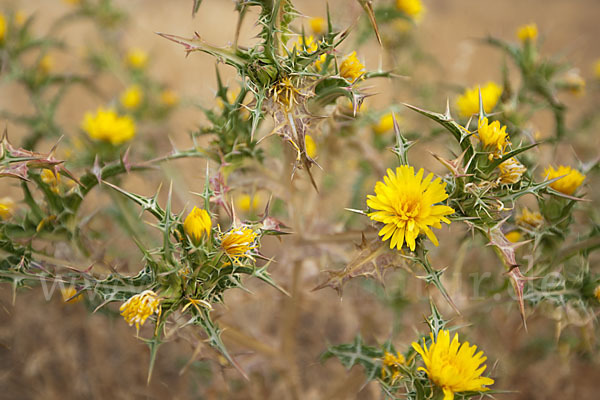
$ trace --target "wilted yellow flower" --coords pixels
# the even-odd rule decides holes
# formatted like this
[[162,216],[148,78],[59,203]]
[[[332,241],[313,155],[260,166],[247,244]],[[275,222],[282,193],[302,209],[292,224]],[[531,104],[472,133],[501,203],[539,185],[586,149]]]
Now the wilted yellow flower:
[[324,18],[320,17],[314,17],[309,20],[310,29],[315,35],[319,35],[324,34],[327,28],[327,22]]
[[189,213],[184,222],[184,230],[192,242],[198,245],[204,233],[209,237],[212,224],[211,219],[209,213],[205,209],[201,209],[194,207],[190,213]]
[[595,62],[594,67],[594,74],[597,79],[600,79],[600,59],[599,59]]
[[0,198],[0,219],[7,219],[12,215],[14,207],[14,201],[9,197],[3,197],[5,198]]
[[383,223],[384,227],[379,231],[379,236],[383,236],[384,241],[391,238],[390,245],[391,250],[395,247],[400,250],[405,240],[411,251],[415,250],[417,237],[422,231],[437,247],[438,241],[430,227],[441,228],[441,222],[451,224],[446,217],[456,211],[450,207],[437,204],[447,199],[448,195],[445,190],[446,184],[441,182],[440,178],[433,179],[432,172],[423,180],[424,169],[420,169],[415,176],[413,167],[402,165],[396,169],[396,174],[389,168],[383,182],[378,181],[375,186],[375,195],[368,195],[367,205],[375,211],[368,214],[371,220]]
[[317,147],[315,142],[313,138],[309,135],[305,135],[305,143],[306,153],[310,158],[314,158],[317,154]]
[[168,89],[166,89],[162,91],[160,96],[160,100],[162,104],[168,107],[172,107],[176,105],[179,101],[179,97],[175,91]]
[[531,23],[526,25],[520,26],[517,30],[517,36],[522,42],[533,41],[537,38],[538,34],[538,29],[536,24],[535,23]]
[[248,194],[243,194],[237,198],[237,208],[242,210],[246,212],[253,211],[259,208],[259,203],[260,197],[256,192],[252,197]]
[[427,373],[431,381],[442,389],[444,393],[444,400],[454,400],[454,393],[469,391],[487,391],[486,385],[493,385],[494,379],[480,376],[486,369],[485,365],[481,366],[487,359],[480,350],[476,355],[476,345],[470,346],[468,342],[460,344],[457,333],[450,342],[450,332],[446,330],[439,330],[436,340],[431,333],[430,336],[432,341],[429,348],[424,342],[423,347],[414,341],[412,345],[416,352],[420,354],[423,359],[425,366],[418,369]]
[[74,297],[72,296],[75,296],[77,292],[76,288],[72,286],[70,286],[65,288],[61,286],[61,294],[64,302],[71,303],[75,303],[80,301],[83,299],[83,295],[79,294],[78,296]]
[[7,27],[6,23],[6,19],[3,13],[0,13],[0,41],[4,40],[6,33]]
[[236,261],[240,258],[246,257],[251,258],[250,252],[258,246],[254,243],[258,235],[259,234],[248,227],[242,226],[237,228],[234,227],[225,233],[222,238],[221,246],[227,255]]
[[520,181],[522,176],[528,169],[523,165],[514,157],[512,157],[503,162],[499,166],[500,173],[499,182],[502,184],[512,184],[516,183]]
[[128,51],[126,59],[129,66],[135,69],[141,69],[145,67],[147,63],[148,57],[147,53],[143,50],[138,48],[133,48]]
[[381,371],[382,378],[385,379],[388,370],[390,370],[392,374],[392,382],[396,381],[401,375],[400,366],[406,363],[405,357],[399,352],[395,355],[386,351],[382,360],[383,365]]
[[124,91],[121,95],[120,99],[121,103],[126,109],[131,110],[136,109],[140,104],[142,100],[143,94],[141,88],[137,85],[132,85]]
[[156,293],[151,290],[145,290],[144,292],[134,295],[129,299],[120,307],[120,311],[126,322],[131,326],[135,323],[137,331],[141,325],[143,325],[148,317],[155,313],[160,315],[160,304],[161,300]]
[[360,62],[356,56],[356,52],[354,51],[349,55],[345,57],[340,66],[340,75],[344,78],[352,82],[359,78],[365,71],[364,65]]
[[560,192],[571,196],[575,191],[583,182],[586,176],[582,174],[577,170],[573,169],[569,166],[560,165],[556,170],[551,166],[550,166],[544,170],[545,178],[549,180],[564,176],[564,177],[550,184],[550,187]]
[[501,126],[499,121],[495,121],[488,125],[488,119],[487,118],[479,119],[478,124],[477,136],[484,148],[490,150],[497,156],[502,153],[509,142],[509,137],[506,131],[506,126]]
[[[463,94],[458,97],[457,101],[457,105],[459,109],[459,114],[463,117],[467,117],[479,113],[479,87],[475,86],[466,90]],[[490,81],[485,84],[481,89],[481,93],[484,111],[487,113],[491,112],[496,105],[502,93],[502,88],[495,83]]]
[[518,242],[522,237],[521,233],[519,231],[515,230],[516,231],[512,231],[505,234],[506,239],[511,242],[514,243]]
[[393,114],[391,113],[387,113],[381,117],[377,123],[372,126],[373,130],[376,134],[380,135],[389,131],[393,130],[394,124]]
[[516,223],[521,226],[527,227],[531,227],[536,228],[542,224],[544,220],[542,215],[538,212],[533,212],[529,210],[529,209],[525,207],[521,211],[519,215],[515,219]]
[[425,8],[420,0],[396,0],[396,7],[401,11],[414,20],[417,21],[421,20],[423,15],[425,11]]
[[95,114],[91,112],[86,112],[82,125],[82,129],[87,132],[90,138],[97,140],[110,142],[114,145],[119,145],[132,139],[135,135],[135,124],[132,118],[128,116],[120,116],[113,110],[106,110],[99,107]]

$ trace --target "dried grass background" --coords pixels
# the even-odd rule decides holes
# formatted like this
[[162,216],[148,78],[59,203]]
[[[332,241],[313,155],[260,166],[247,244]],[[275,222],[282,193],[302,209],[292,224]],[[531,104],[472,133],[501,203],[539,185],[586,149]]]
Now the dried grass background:
[[[427,301],[418,297],[427,290],[419,280],[395,272],[386,275],[386,291],[397,304],[383,305],[372,284],[356,281],[347,287],[341,300],[333,290],[310,291],[325,277],[321,270],[340,266],[353,247],[336,244],[315,246],[336,229],[327,223],[345,204],[346,193],[326,193],[320,198],[303,182],[294,187],[302,196],[297,205],[307,217],[304,221],[286,221],[294,231],[303,231],[303,241],[292,236],[266,243],[262,252],[277,259],[270,272],[292,295],[290,299],[261,283],[247,282],[252,294],[239,291],[227,295],[226,306],[217,309],[226,342],[251,378],[247,382],[234,370],[211,360],[218,359],[193,329],[180,332],[160,349],[151,384],[146,384],[148,349],[118,315],[89,314],[82,304],[64,304],[58,293],[47,303],[40,287],[18,292],[14,302],[10,286],[0,286],[0,399],[380,399],[376,384],[361,389],[364,378],[359,367],[347,373],[335,359],[321,364],[317,359],[327,345],[351,341],[359,331],[368,343],[383,342],[393,330],[396,347],[407,347],[417,331],[426,331],[422,316],[427,312]],[[449,266],[447,286],[465,318],[458,317],[439,300],[445,314],[457,325],[472,323],[462,330],[468,339],[486,351],[496,382],[495,388],[514,390],[498,399],[596,399],[600,368],[597,360],[576,351],[565,352],[564,340],[575,334],[588,338],[593,347],[595,334],[572,327],[565,331],[563,341],[555,343],[555,327],[540,308],[529,319],[529,332],[524,332],[515,302],[506,296],[496,301],[474,300],[464,283],[469,272],[502,268],[488,251],[474,248],[465,251],[463,265],[454,265],[457,252],[452,240],[463,229],[456,223],[440,235],[441,246],[433,255],[437,266]],[[468,85],[491,79],[499,80],[500,55],[495,51],[476,44],[471,39],[490,34],[510,39],[519,25],[535,20],[545,38],[544,51],[548,54],[565,50],[572,64],[579,67],[583,76],[590,79],[593,61],[600,56],[598,43],[600,4],[597,0],[476,1],[466,0],[442,1],[428,0],[428,11],[419,32],[424,47],[437,56],[442,69],[422,72],[430,79]],[[231,0],[205,0],[198,17],[191,19],[191,0],[122,0],[117,3],[132,15],[125,43],[147,49],[153,58],[150,72],[168,83],[182,95],[209,106],[216,89],[213,58],[195,53],[186,59],[180,48],[153,33],[165,32],[186,36],[197,30],[210,43],[225,44],[233,38],[235,14]],[[127,187],[149,195],[166,176],[175,180],[178,207],[195,200],[188,190],[201,190],[204,161],[186,160],[166,166],[162,171],[127,180]],[[167,136],[183,149],[191,143],[187,133],[202,120],[200,111],[190,108],[177,112],[166,133],[162,127],[145,127],[167,152],[170,147]],[[1,0],[0,7],[12,6],[37,15],[40,32],[67,9],[59,0]],[[103,102],[76,88],[59,110],[60,121],[74,133],[84,112]],[[341,23],[351,24],[360,12],[354,0],[329,0],[332,11]],[[21,111],[27,102],[18,87],[0,87],[0,107]],[[597,136],[573,138],[573,149],[582,160],[596,156],[600,144]],[[325,1],[296,0],[298,9],[307,15],[325,15]],[[89,27],[83,24],[68,29],[68,40],[76,46],[85,44]],[[368,106],[382,108],[391,95],[383,81]],[[373,68],[380,62],[376,45],[358,52]],[[414,158],[434,171],[440,171],[424,148],[416,151]],[[55,56],[57,69],[71,65],[78,54]],[[100,83],[105,93],[118,92],[123,84],[109,80]],[[134,245],[118,245],[125,236],[112,238],[110,244],[136,255]],[[9,124],[12,139],[18,144],[22,129]],[[248,37],[255,31],[247,25],[241,37]],[[348,235],[348,243],[359,241],[359,235]],[[234,71],[220,68],[230,80]],[[570,100],[574,108],[586,98]],[[402,309],[405,298],[416,303]],[[401,98],[414,105],[417,99]],[[551,126],[539,121],[542,130]],[[1,187],[11,194],[15,188]]]

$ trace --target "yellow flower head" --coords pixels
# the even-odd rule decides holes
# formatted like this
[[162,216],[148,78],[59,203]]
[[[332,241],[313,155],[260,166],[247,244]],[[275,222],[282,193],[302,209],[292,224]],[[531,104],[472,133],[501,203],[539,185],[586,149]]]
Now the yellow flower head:
[[248,212],[258,210],[260,197],[258,194],[254,194],[252,197],[248,194],[243,194],[237,198],[237,208],[243,210],[241,211]]
[[515,243],[519,241],[522,237],[521,233],[519,231],[515,230],[515,231],[508,232],[505,236],[507,240],[511,242],[511,243]]
[[504,150],[506,146],[510,143],[508,134],[506,132],[506,126],[501,126],[499,121],[495,121],[488,125],[488,119],[487,118],[479,119],[478,124],[477,136],[485,149],[489,150],[496,155],[500,155]]
[[[457,106],[459,109],[460,116],[465,117],[469,117],[472,115],[479,113],[479,87],[475,86],[466,90],[463,94],[458,97],[457,102]],[[481,93],[484,111],[487,113],[491,112],[496,105],[502,93],[502,88],[495,83],[490,81],[481,87]]]
[[0,41],[3,41],[5,37],[7,28],[6,19],[3,13],[0,12]]
[[120,307],[120,311],[126,322],[131,326],[135,323],[137,331],[141,325],[143,325],[148,317],[155,313],[160,315],[160,304],[161,300],[156,293],[151,290],[147,290],[139,294],[134,295],[129,299]]
[[500,173],[499,182],[502,184],[512,184],[516,183],[520,181],[522,176],[528,169],[523,165],[514,157],[513,157],[503,162],[498,166]]
[[296,43],[296,49],[300,51],[304,51],[310,53],[314,52],[317,50],[318,46],[318,42],[315,41],[313,36],[311,35],[309,36],[299,36]]
[[340,66],[340,75],[344,78],[352,82],[359,78],[365,71],[364,65],[360,62],[356,56],[356,52],[354,50],[352,53],[345,57]]
[[436,340],[431,333],[430,335],[432,342],[429,348],[425,344],[421,345],[413,342],[412,345],[416,352],[420,354],[423,359],[425,366],[418,369],[427,372],[430,380],[442,389],[444,393],[444,400],[454,400],[454,393],[469,391],[484,391],[489,390],[484,385],[493,385],[494,379],[480,376],[486,369],[485,365],[481,366],[487,359],[480,350],[476,355],[476,345],[470,346],[468,342],[460,343],[457,333],[450,342],[450,332],[446,330],[439,330]]
[[128,51],[126,58],[127,63],[131,68],[138,69],[142,69],[146,66],[148,59],[148,55],[144,50],[137,48],[133,48]]
[[77,292],[76,288],[72,286],[70,286],[65,288],[61,288],[61,294],[64,302],[71,303],[76,303],[82,300],[84,295],[80,294],[78,296],[74,297],[72,296],[75,296]]
[[14,208],[14,202],[11,198],[7,197],[3,197],[5,198],[0,198],[0,219],[7,219],[12,215]]
[[172,90],[168,89],[161,91],[160,99],[161,103],[165,106],[170,107],[176,106],[179,101],[179,98],[176,92]]
[[133,110],[137,108],[140,104],[142,100],[143,94],[139,85],[133,85],[128,88],[121,94],[120,101],[124,108],[128,110]]
[[38,65],[38,70],[39,70],[41,74],[46,75],[50,73],[54,66],[54,61],[51,55],[47,54],[45,54],[41,59]]
[[393,130],[394,124],[393,114],[391,113],[387,113],[381,117],[377,123],[372,126],[373,130],[376,134],[380,135],[390,131]]
[[314,17],[309,20],[309,23],[311,31],[316,35],[319,35],[324,34],[327,28],[327,22],[324,18],[320,17]]
[[531,24],[524,25],[518,28],[516,33],[518,38],[523,42],[533,41],[537,38],[538,34],[538,29],[536,24],[534,23],[529,23]]
[[317,153],[317,147],[315,142],[313,138],[309,135],[305,135],[305,143],[306,153],[308,157],[312,158],[316,157]]
[[202,238],[203,234],[210,235],[212,224],[211,219],[209,213],[205,209],[201,209],[194,207],[190,213],[189,213],[184,222],[184,230],[192,242],[198,244]]
[[25,12],[21,10],[17,10],[15,13],[14,18],[15,23],[17,27],[22,27],[25,23],[27,19],[27,16]]
[[318,72],[321,72],[322,68],[322,67],[325,63],[327,59],[327,54],[322,54],[315,62],[315,67]]
[[600,285],[598,286],[594,289],[594,296],[599,302],[600,300]]
[[60,174],[58,173],[54,174],[56,173],[52,170],[50,169],[43,169],[40,175],[42,182],[52,187],[57,187],[60,182]]
[[135,135],[135,124],[132,118],[128,116],[119,116],[115,111],[99,108],[95,114],[91,112],[86,112],[82,125],[82,129],[93,139],[109,142],[114,145],[119,145],[132,139]]
[[383,365],[381,371],[382,378],[385,379],[388,369],[392,374],[391,378],[392,382],[396,381],[401,375],[400,366],[406,363],[405,357],[399,352],[395,355],[386,351],[382,360]]
[[396,0],[396,7],[401,11],[411,18],[416,21],[420,21],[426,9],[425,8],[420,0]]
[[550,187],[564,194],[572,195],[575,191],[583,182],[586,176],[582,174],[577,170],[573,169],[569,166],[560,165],[556,170],[551,166],[550,166],[544,170],[545,178],[549,180],[563,176],[565,176],[550,184]]
[[594,67],[594,74],[597,79],[600,79],[600,59],[599,59],[595,62]]
[[395,247],[400,251],[405,240],[411,251],[415,250],[417,237],[422,231],[437,247],[438,241],[430,227],[441,228],[441,222],[450,223],[446,216],[455,212],[453,208],[443,205],[435,205],[449,198],[445,188],[446,184],[441,182],[440,178],[433,179],[432,172],[423,180],[424,169],[420,169],[415,176],[413,167],[402,165],[396,169],[396,174],[389,168],[383,182],[379,181],[375,186],[375,195],[368,195],[367,205],[375,211],[368,214],[371,220],[383,223],[384,227],[378,232],[384,241],[391,238],[390,245],[391,250]]
[[255,241],[258,235],[259,234],[248,227],[242,226],[238,228],[233,228],[226,232],[222,237],[221,246],[227,255],[237,261],[240,258],[246,257],[251,258],[250,252],[257,247]]
[[525,207],[521,211],[519,215],[515,219],[517,224],[521,226],[535,228],[539,227],[544,221],[543,216],[538,212],[533,212],[529,210],[529,209]]

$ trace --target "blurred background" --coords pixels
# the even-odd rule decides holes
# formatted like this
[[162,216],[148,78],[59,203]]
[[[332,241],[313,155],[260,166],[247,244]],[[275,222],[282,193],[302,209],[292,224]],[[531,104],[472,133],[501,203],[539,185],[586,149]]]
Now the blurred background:
[[[321,249],[286,238],[265,242],[262,252],[278,261],[270,268],[274,279],[293,294],[289,298],[259,282],[247,282],[252,294],[236,290],[216,312],[224,329],[224,340],[250,377],[248,382],[211,351],[196,332],[177,333],[160,349],[151,383],[146,384],[149,350],[115,311],[90,314],[82,303],[65,304],[58,289],[48,302],[42,287],[15,292],[7,285],[0,286],[0,399],[354,399],[381,399],[377,385],[363,386],[364,378],[359,367],[347,372],[335,359],[320,363],[319,356],[328,345],[351,341],[359,331],[367,343],[380,343],[392,336],[397,349],[408,347],[416,332],[427,330],[422,317],[428,310],[427,302],[418,298],[428,290],[421,281],[392,272],[387,274],[385,290],[369,281],[355,280],[348,284],[341,299],[333,289],[311,290],[325,279],[324,270],[340,267],[329,264]],[[463,228],[453,226],[442,233],[441,246],[432,256],[440,266],[448,266],[447,287],[465,318],[457,315],[440,300],[440,306],[455,325],[464,325],[469,340],[485,350],[497,388],[511,391],[495,397],[503,399],[596,399],[600,366],[585,348],[596,346],[593,330],[574,324],[566,328],[558,341],[556,325],[541,308],[528,317],[529,331],[524,331],[515,301],[505,294],[484,302],[465,282],[468,271],[479,271],[494,255],[468,248],[461,253],[465,268],[457,269],[443,259],[455,260],[457,252],[451,241]],[[594,62],[599,58],[600,2],[593,0],[478,1],[466,0],[439,1],[425,0],[427,11],[415,32],[421,48],[437,60],[407,77],[413,88],[420,82],[442,85],[443,96],[432,99],[433,108],[443,110],[446,97],[455,98],[457,87],[470,86],[491,80],[499,81],[503,55],[477,41],[489,34],[513,41],[517,27],[533,21],[538,24],[545,54],[563,54],[585,79],[593,82]],[[172,115],[168,124],[143,127],[167,153],[173,143],[181,149],[191,146],[190,134],[205,118],[195,106],[212,107],[216,90],[214,58],[197,52],[186,57],[181,47],[154,34],[159,31],[189,37],[196,31],[209,43],[225,45],[233,40],[237,15],[232,0],[205,0],[195,18],[191,16],[192,0],[123,0],[114,2],[129,14],[126,33],[118,39],[126,46],[144,49],[150,56],[149,73],[164,82],[187,102]],[[177,183],[179,206],[195,200],[184,188],[201,191],[205,169],[201,160],[186,160],[165,165],[162,170],[126,181],[128,187],[150,195],[167,175]],[[296,8],[307,17],[326,16],[326,3],[340,28],[366,22],[356,0],[295,0]],[[44,33],[55,19],[69,11],[70,4],[57,0],[0,0],[0,9],[17,9],[35,17],[35,32]],[[55,69],[73,70],[86,47],[97,41],[86,22],[71,25],[60,34],[72,47],[53,55]],[[57,112],[66,136],[77,131],[84,113],[105,101],[75,86]],[[346,193],[326,193],[318,199],[310,192],[304,209],[312,218],[303,229],[317,231],[330,220],[324,216],[345,206]],[[392,98],[417,106],[421,100],[413,91],[381,79],[368,91],[377,95],[366,100],[368,109],[383,109]],[[558,155],[565,160],[596,158],[600,135],[574,137],[570,147]],[[359,57],[370,70],[391,65],[373,39],[356,49]],[[0,86],[0,109],[27,110],[28,102],[19,86]],[[433,172],[443,172],[425,149],[416,149],[413,158]],[[106,93],[121,91],[124,84],[117,79],[102,79],[95,83]],[[257,31],[249,17],[241,32],[241,44],[250,43]],[[406,129],[417,129],[424,121],[401,110]],[[574,96],[563,99],[576,113],[590,98]],[[19,144],[24,127],[7,123],[12,142]],[[537,115],[536,126],[544,134],[552,125],[548,115]],[[135,255],[133,244],[120,243],[117,235],[108,245]],[[234,84],[235,71],[221,64],[224,80]],[[15,191],[9,186],[0,187],[7,194]],[[556,155],[540,154],[546,162]],[[347,237],[358,244],[359,234]],[[370,187],[378,177],[374,176],[365,186]],[[327,168],[319,179],[327,179]]]

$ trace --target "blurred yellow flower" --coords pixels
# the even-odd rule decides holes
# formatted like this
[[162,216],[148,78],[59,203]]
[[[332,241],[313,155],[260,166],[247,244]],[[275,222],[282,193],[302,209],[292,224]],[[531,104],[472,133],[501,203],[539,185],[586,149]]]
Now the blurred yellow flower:
[[160,315],[160,303],[161,301],[157,294],[151,290],[147,290],[139,294],[134,295],[129,299],[120,307],[120,311],[126,322],[131,326],[135,323],[137,331],[139,331],[139,326],[144,324],[148,317],[155,313]]
[[438,241],[430,227],[441,228],[441,221],[450,225],[450,220],[445,217],[455,212],[452,208],[438,203],[447,199],[448,195],[445,190],[446,183],[442,183],[440,178],[433,179],[432,172],[423,180],[424,169],[420,169],[416,175],[412,166],[402,165],[396,169],[396,174],[389,168],[383,182],[378,181],[375,186],[375,195],[369,195],[367,199],[367,205],[375,211],[368,214],[371,220],[383,223],[384,227],[378,232],[384,242],[391,237],[390,246],[392,250],[395,246],[400,251],[405,240],[411,251],[415,250],[417,237],[422,231],[437,247]]
[[81,2],[81,0],[62,0],[63,2],[63,3],[71,5],[79,5]]
[[508,232],[505,236],[507,240],[511,242],[511,243],[515,243],[519,241],[522,237],[521,233],[520,232],[515,230],[515,231]]
[[327,54],[322,54],[315,62],[315,67],[319,73],[320,72],[321,72],[323,66],[327,59]]
[[309,23],[311,31],[316,35],[322,35],[320,34],[326,33],[325,32],[327,28],[327,22],[324,18],[320,17],[312,17],[314,18],[310,18]]
[[51,55],[47,54],[45,54],[40,60],[38,66],[38,70],[44,75],[46,75],[50,73],[54,66],[54,61]]
[[506,132],[506,126],[502,126],[499,121],[495,121],[488,125],[488,119],[487,118],[479,119],[478,124],[477,136],[484,148],[491,151],[490,158],[494,156],[499,156],[504,150],[506,146],[510,143],[508,134]]
[[359,78],[365,71],[364,65],[360,62],[356,56],[356,52],[354,50],[352,53],[345,57],[340,66],[340,75],[344,78],[352,82]]
[[178,104],[179,100],[179,98],[176,92],[170,89],[166,89],[162,91],[160,96],[160,100],[162,104],[168,107],[172,107]]
[[392,373],[391,379],[394,383],[401,375],[400,367],[406,363],[405,357],[399,352],[395,355],[391,353],[386,351],[382,360],[382,364],[381,375],[384,380],[388,370]]
[[597,79],[600,79],[600,59],[599,59],[595,62],[594,67],[594,74]]
[[531,23],[526,25],[520,26],[517,30],[517,36],[522,42],[533,41],[537,38],[538,34],[538,29],[536,24],[535,23]]
[[305,143],[306,153],[310,158],[314,158],[317,154],[317,147],[315,142],[313,138],[309,135],[305,135]]
[[128,51],[126,58],[127,62],[129,66],[135,69],[141,69],[145,67],[147,63],[148,59],[147,53],[143,50],[138,48],[133,48]]
[[597,300],[600,301],[600,285],[598,286],[594,289],[594,295]]
[[0,198],[0,219],[4,220],[9,218],[12,214],[14,209],[14,201],[9,197],[2,197],[4,198]]
[[260,196],[256,192],[252,197],[248,194],[243,194],[238,197],[236,201],[237,205],[237,208],[245,212],[254,211],[258,209],[259,205]]
[[80,294],[75,297],[74,297],[77,293],[77,291],[75,287],[71,286],[65,288],[63,287],[59,290],[61,290],[61,294],[64,302],[71,303],[76,303],[82,300],[84,295]]
[[545,178],[549,180],[564,176],[564,177],[550,184],[550,187],[564,194],[572,195],[575,191],[583,182],[586,176],[582,174],[577,170],[573,169],[569,166],[560,165],[556,170],[553,166],[550,166],[544,170]]
[[255,241],[258,235],[259,234],[248,227],[242,226],[237,228],[233,227],[222,236],[221,246],[227,255],[237,262],[239,262],[239,259],[243,257],[252,258],[251,251],[257,247]]
[[15,25],[18,27],[20,27],[24,25],[27,19],[27,16],[25,12],[21,10],[17,10],[14,15]]
[[521,226],[535,228],[539,227],[544,221],[543,216],[538,212],[533,212],[529,210],[529,209],[525,207],[521,211],[519,215],[515,219],[516,223]]
[[476,355],[477,347],[466,342],[461,345],[457,333],[450,342],[450,332],[446,330],[440,330],[436,338],[430,333],[431,342],[430,347],[413,342],[412,347],[423,359],[426,368],[421,367],[418,369],[426,372],[432,382],[442,389],[444,394],[444,400],[453,400],[455,393],[460,392],[473,391],[477,392],[490,390],[484,386],[494,384],[494,379],[480,376],[486,369],[485,365],[481,366],[487,359],[480,350]]
[[571,70],[566,74],[565,79],[566,88],[571,94],[579,96],[585,93],[586,82],[576,70]]
[[[460,116],[465,117],[469,117],[472,115],[479,113],[479,87],[475,86],[466,90],[463,94],[458,97],[457,102]],[[491,112],[496,105],[502,93],[502,88],[495,83],[490,81],[481,87],[481,92],[484,111],[487,113]]]
[[377,123],[372,126],[373,130],[376,134],[380,135],[390,131],[393,130],[394,124],[393,114],[391,113],[387,113],[381,117]]
[[514,157],[512,157],[503,162],[498,166],[500,173],[499,182],[502,184],[512,184],[516,183],[520,181],[522,176],[528,169],[523,165]]
[[7,28],[5,15],[4,14],[0,12],[0,41],[3,41],[5,37]]
[[211,219],[209,213],[205,209],[201,209],[194,207],[190,213],[189,213],[184,222],[184,230],[185,232],[193,243],[199,244],[203,234],[210,236],[210,232],[212,225]]
[[106,110],[99,107],[95,114],[91,112],[86,112],[82,125],[82,129],[93,139],[109,142],[114,145],[119,145],[132,139],[135,135],[135,124],[132,118],[128,116],[120,116],[113,110]]
[[426,9],[423,5],[421,0],[396,0],[396,7],[401,11],[411,18],[416,21],[420,21],[421,20]]
[[120,101],[124,108],[131,110],[136,109],[140,104],[142,100],[143,94],[141,89],[139,85],[133,85],[129,87],[121,94]]

